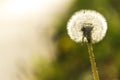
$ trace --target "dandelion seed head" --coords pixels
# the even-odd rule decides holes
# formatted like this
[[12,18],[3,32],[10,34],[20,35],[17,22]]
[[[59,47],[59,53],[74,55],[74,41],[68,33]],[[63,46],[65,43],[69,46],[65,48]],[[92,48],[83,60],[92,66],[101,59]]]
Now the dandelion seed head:
[[[92,33],[90,34],[91,36],[91,41],[92,43],[96,43],[102,40],[105,36],[107,29],[107,24],[105,18],[99,13],[93,10],[83,10],[76,12],[70,19],[68,22],[67,27],[68,34],[72,40],[76,41],[77,42],[83,42],[84,39],[84,42],[88,42],[88,41],[83,31],[83,26],[84,28],[88,27],[90,27],[85,30],[90,33],[85,33],[87,34]],[[91,32],[88,31],[92,30],[91,31]]]

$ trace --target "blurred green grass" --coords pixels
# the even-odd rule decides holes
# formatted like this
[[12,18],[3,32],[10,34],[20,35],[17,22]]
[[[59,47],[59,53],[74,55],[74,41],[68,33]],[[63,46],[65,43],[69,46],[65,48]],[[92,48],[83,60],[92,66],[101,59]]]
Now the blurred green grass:
[[[56,61],[51,64],[52,66],[48,67],[52,69],[52,73],[48,70],[46,73],[48,74],[42,74],[44,75],[43,80],[92,80],[91,75],[92,77],[91,67],[90,65],[88,53],[86,45],[81,45],[80,43],[76,43],[70,39],[68,35],[67,34],[66,28],[67,22],[74,12],[75,12],[82,9],[92,9],[97,11],[104,15],[105,19],[106,18],[108,25],[108,30],[106,36],[101,42],[94,45],[93,44],[98,70],[98,71],[100,75],[100,80],[120,80],[120,9],[119,4],[120,6],[120,0],[76,0],[75,4],[74,2],[73,4],[69,10],[64,16],[60,22],[59,20],[59,25],[55,27],[58,27],[56,35],[54,37],[54,41],[58,42],[57,43],[57,47],[58,51]],[[46,67],[45,70],[46,72]],[[84,78],[87,77],[89,78]]]

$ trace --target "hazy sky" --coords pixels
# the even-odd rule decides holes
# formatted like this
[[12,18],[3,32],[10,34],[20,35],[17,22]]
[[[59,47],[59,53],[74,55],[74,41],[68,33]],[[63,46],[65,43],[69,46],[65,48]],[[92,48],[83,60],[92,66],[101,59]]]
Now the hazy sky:
[[[18,68],[18,66],[16,66],[16,63],[21,65],[24,64],[23,67],[25,67],[25,69],[30,69],[27,67],[31,65],[29,62],[30,58],[39,54],[35,54],[35,53],[39,53],[43,56],[48,58],[50,54],[48,54],[52,48],[53,47],[52,43],[49,38],[52,34],[48,34],[51,33],[52,33],[50,29],[54,29],[51,27],[54,27],[55,23],[54,23],[56,19],[57,19],[65,13],[69,7],[72,1],[73,0],[1,0],[0,7],[0,80],[17,80],[17,78],[15,78],[15,75],[19,75],[20,78],[24,77],[24,79],[20,79],[22,80],[26,80],[24,76],[21,74]],[[52,47],[51,48],[51,49],[48,48]],[[49,47],[48,45],[49,42]]]

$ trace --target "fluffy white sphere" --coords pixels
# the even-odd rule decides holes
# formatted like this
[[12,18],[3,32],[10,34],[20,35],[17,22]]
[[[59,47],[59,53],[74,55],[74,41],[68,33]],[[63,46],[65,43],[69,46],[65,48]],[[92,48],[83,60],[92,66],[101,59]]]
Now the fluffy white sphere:
[[[72,40],[77,41],[75,42],[88,42],[87,39],[83,34],[82,28],[83,28],[86,23],[86,26],[92,27],[91,34],[91,42],[94,43],[101,41],[104,37],[106,33],[107,29],[107,23],[104,17],[99,13],[93,10],[81,10],[77,12],[70,18],[69,22],[68,20],[67,28],[68,34]],[[83,40],[84,37],[84,41]]]

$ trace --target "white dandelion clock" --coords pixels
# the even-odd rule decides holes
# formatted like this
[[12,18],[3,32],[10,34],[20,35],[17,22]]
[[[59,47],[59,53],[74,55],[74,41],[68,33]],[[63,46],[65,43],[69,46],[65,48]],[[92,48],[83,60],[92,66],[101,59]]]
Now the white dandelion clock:
[[101,41],[104,37],[106,33],[107,29],[107,24],[105,18],[99,13],[93,10],[82,10],[77,12],[70,18],[70,19],[67,25],[67,28],[68,34],[72,40],[73,40],[77,42],[88,42],[95,43]]
[[91,66],[93,74],[94,80],[99,80],[99,75],[97,69],[94,55],[93,50],[92,44],[95,43],[96,43],[102,40],[105,36],[107,29],[107,24],[105,18],[99,13],[93,10],[83,10],[76,12],[71,18],[68,23],[67,28],[68,34],[72,40],[73,40],[77,42],[87,42],[88,49],[91,65]]

